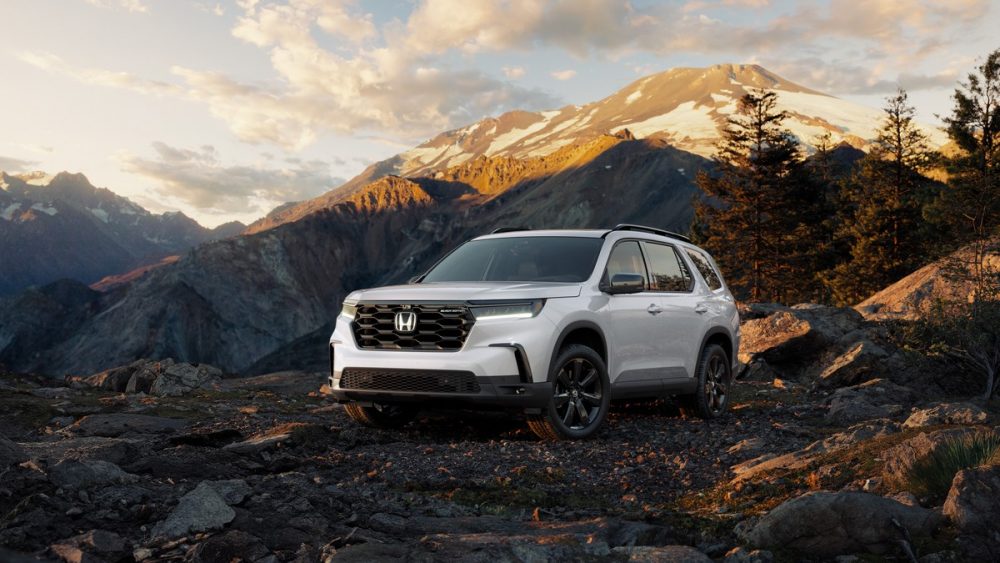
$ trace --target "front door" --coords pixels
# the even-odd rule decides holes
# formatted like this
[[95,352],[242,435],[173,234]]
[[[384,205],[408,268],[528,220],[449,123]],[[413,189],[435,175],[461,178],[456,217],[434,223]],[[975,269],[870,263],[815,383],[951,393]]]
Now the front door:
[[609,377],[617,388],[624,384],[629,387],[658,386],[665,366],[663,356],[658,349],[659,343],[662,339],[662,307],[659,296],[649,291],[648,276],[642,253],[638,241],[626,240],[616,244],[610,255],[606,271],[608,281],[617,274],[638,274],[644,277],[646,290],[639,293],[614,295],[610,296],[608,305],[611,348],[615,353],[611,355],[612,363],[609,367]]

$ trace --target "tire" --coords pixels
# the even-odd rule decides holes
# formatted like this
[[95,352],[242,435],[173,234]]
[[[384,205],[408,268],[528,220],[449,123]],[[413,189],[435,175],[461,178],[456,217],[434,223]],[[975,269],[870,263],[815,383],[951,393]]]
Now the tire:
[[576,344],[562,348],[551,365],[549,378],[552,384],[552,397],[541,415],[529,415],[528,422],[530,429],[542,440],[584,439],[592,436],[602,425],[610,408],[611,388],[606,366],[600,355],[587,346]]
[[712,419],[723,415],[729,406],[730,392],[733,380],[731,366],[728,356],[724,349],[715,343],[705,347],[701,354],[697,366],[697,390],[694,394],[678,397],[682,413],[686,416],[694,416],[704,419]]
[[387,404],[376,404],[372,406],[364,406],[354,403],[349,403],[344,405],[345,412],[357,422],[366,426],[387,429],[399,428],[411,421],[416,417],[418,409],[410,405]]

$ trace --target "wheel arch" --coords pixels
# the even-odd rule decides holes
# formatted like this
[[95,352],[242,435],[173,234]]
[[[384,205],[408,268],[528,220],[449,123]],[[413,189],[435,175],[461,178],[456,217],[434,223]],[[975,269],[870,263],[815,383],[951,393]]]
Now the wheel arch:
[[572,322],[565,327],[557,338],[548,363],[546,374],[547,380],[551,380],[552,370],[552,364],[558,356],[560,351],[566,346],[572,344],[580,344],[585,345],[595,350],[607,366],[609,358],[609,352],[605,335],[599,325],[592,321],[581,320]]
[[698,356],[700,358],[706,347],[712,344],[718,344],[723,348],[727,355],[731,370],[735,360],[735,352],[733,342],[733,338],[729,330],[721,326],[717,326],[709,329],[703,337]]

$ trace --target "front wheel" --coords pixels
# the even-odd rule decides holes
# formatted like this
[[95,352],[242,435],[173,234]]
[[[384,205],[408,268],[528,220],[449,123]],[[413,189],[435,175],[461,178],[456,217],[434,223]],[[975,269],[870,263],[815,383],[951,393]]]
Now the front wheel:
[[370,427],[390,429],[391,428],[398,428],[413,420],[417,416],[418,409],[410,405],[387,404],[375,404],[371,406],[364,406],[354,403],[349,403],[344,405],[345,412],[357,422]]
[[610,384],[606,366],[600,355],[587,346],[575,344],[566,347],[556,357],[550,377],[553,386],[551,399],[541,415],[528,416],[528,424],[532,431],[544,440],[579,439],[586,438],[594,434],[606,418],[610,405]]
[[680,404],[682,412],[687,416],[695,416],[705,419],[717,418],[723,414],[729,406],[730,388],[732,384],[732,378],[731,365],[726,351],[716,343],[705,347],[699,359],[697,366],[697,391],[692,395],[687,395],[680,397]]

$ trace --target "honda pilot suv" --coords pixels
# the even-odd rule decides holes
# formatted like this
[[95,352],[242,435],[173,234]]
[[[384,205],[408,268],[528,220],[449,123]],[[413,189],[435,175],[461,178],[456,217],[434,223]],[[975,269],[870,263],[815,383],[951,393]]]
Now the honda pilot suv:
[[705,418],[719,417],[728,407],[740,336],[736,304],[711,256],[680,235],[634,224],[602,230],[528,230],[500,229],[462,244],[410,284],[354,291],[345,300],[330,340],[332,393],[354,420],[370,426],[393,427],[408,423],[422,406],[443,405],[507,407],[524,411],[531,429],[542,439],[574,439],[592,436],[606,419],[611,400],[676,397],[684,411]]

